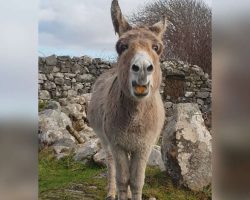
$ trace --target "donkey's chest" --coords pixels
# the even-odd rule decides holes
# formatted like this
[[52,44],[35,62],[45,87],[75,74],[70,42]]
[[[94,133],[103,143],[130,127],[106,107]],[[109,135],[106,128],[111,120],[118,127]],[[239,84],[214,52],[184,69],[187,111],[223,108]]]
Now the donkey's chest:
[[111,123],[110,121],[111,133],[110,138],[113,142],[114,143],[126,149],[131,151],[135,150],[139,148],[144,148],[149,145],[154,143],[159,134],[159,125],[156,119],[157,119],[157,113],[152,113],[148,112],[150,113],[142,113],[132,116],[124,114],[122,115],[117,115],[115,119],[114,117]]
[[150,127],[145,126],[145,124],[138,124],[136,123],[132,125],[134,126],[129,126],[126,130],[122,130],[115,133],[113,136],[114,143],[120,146],[121,146],[129,151],[134,151],[138,149],[142,149],[148,146],[152,143],[154,143],[155,133]]

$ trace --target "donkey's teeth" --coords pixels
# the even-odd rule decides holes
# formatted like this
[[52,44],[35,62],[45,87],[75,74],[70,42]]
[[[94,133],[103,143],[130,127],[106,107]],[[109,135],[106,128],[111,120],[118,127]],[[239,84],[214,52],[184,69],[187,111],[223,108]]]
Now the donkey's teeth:
[[146,87],[144,86],[137,86],[136,85],[135,90],[138,94],[141,94],[145,92],[146,91]]

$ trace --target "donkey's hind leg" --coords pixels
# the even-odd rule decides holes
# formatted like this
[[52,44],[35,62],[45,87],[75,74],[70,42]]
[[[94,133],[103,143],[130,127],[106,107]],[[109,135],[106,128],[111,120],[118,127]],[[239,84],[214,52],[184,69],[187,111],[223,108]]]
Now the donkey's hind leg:
[[108,171],[108,191],[107,200],[115,200],[116,192],[116,183],[115,172],[116,174],[115,170],[115,166],[112,154],[110,150],[106,150],[106,163]]

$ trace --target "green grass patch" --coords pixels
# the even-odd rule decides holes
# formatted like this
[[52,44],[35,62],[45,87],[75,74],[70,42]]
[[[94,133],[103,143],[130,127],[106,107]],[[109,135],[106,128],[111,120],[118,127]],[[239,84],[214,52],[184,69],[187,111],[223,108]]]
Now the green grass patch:
[[[107,182],[105,176],[106,169],[96,165],[93,163],[84,164],[74,161],[71,156],[61,160],[56,160],[53,156],[53,152],[50,150],[44,150],[39,153],[39,200],[76,200],[80,199],[89,200],[101,200],[105,199]],[[165,172],[161,172],[159,169],[151,168],[147,168],[146,173],[146,178],[143,193],[144,199],[148,199],[150,197],[155,197],[159,200],[207,200],[211,199],[211,189],[207,188],[202,192],[196,193],[183,188],[178,188],[174,187],[170,179]]]
[[39,99],[38,106],[38,110],[39,112],[43,111],[46,106],[48,105],[48,101],[42,100],[44,101],[40,100]]

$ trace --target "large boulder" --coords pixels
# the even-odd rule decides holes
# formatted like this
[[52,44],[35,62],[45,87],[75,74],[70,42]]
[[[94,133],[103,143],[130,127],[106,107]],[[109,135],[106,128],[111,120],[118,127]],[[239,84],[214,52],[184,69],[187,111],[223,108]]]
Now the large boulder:
[[80,161],[86,162],[87,160],[91,160],[96,153],[101,149],[101,145],[99,139],[92,139],[82,144],[77,145],[77,146],[74,158],[75,160]]
[[75,151],[76,143],[72,140],[67,138],[63,138],[56,141],[52,146],[53,151],[54,149],[54,154],[57,159],[60,159],[68,156]]
[[70,134],[66,129],[67,124],[68,125],[72,126],[72,124],[70,118],[64,113],[59,110],[47,109],[39,113],[39,134],[38,134],[40,149],[44,146],[49,146],[53,144],[57,141],[64,138],[67,138],[75,142],[75,138],[72,136]]
[[100,151],[99,151],[93,156],[93,160],[98,164],[104,166],[106,166],[106,153],[104,149],[100,149]]
[[173,180],[177,184],[182,184],[195,191],[199,191],[211,183],[212,176],[211,157],[212,153],[211,136],[205,125],[203,120],[202,115],[197,104],[191,103],[181,103],[173,106],[173,116],[169,119],[164,131],[163,130],[162,149],[162,154],[166,169]]

